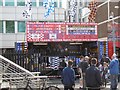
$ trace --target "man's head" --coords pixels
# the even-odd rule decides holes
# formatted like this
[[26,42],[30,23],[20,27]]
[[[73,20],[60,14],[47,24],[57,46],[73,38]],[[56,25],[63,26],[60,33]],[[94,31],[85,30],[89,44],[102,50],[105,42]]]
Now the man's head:
[[84,56],[80,56],[81,61],[83,61],[84,60]]
[[94,65],[98,64],[97,63],[97,59],[96,58],[92,58],[91,60],[91,64]]
[[118,56],[114,53],[112,56],[112,59],[116,58]]
[[102,57],[105,58],[106,56],[106,54],[103,54]]
[[88,61],[89,59],[89,57],[87,56],[85,56],[85,60]]
[[68,62],[68,66],[72,66],[73,64],[73,60],[69,60]]
[[108,64],[109,63],[105,62],[103,64],[104,67],[108,66]]

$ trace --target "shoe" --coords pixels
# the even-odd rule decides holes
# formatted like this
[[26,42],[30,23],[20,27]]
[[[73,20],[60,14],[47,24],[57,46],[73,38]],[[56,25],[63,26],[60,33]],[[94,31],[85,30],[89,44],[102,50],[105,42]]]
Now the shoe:
[[82,86],[81,88],[80,86],[78,90],[83,90]]

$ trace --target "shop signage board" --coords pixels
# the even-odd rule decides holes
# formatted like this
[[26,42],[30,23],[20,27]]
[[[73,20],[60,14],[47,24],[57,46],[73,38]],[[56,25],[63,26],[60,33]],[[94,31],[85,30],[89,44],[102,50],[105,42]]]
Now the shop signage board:
[[96,41],[98,40],[97,29],[97,24],[95,23],[71,23],[65,22],[67,23],[62,22],[58,23],[59,22],[27,22],[26,26],[27,32],[27,41],[30,42],[49,42],[54,41],[52,42],[61,41]]

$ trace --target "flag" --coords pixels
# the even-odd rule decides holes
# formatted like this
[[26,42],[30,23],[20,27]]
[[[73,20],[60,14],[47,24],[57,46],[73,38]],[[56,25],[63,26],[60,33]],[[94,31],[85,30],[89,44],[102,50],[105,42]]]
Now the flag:
[[32,7],[32,3],[31,0],[26,0],[26,4],[25,5],[27,8],[27,10],[24,10],[22,14],[24,15],[22,16],[26,18],[31,17],[31,13],[32,15],[31,11]]
[[60,62],[60,58],[58,57],[49,57],[49,59],[50,67],[55,70],[58,70],[59,68]]
[[88,7],[91,11],[90,12],[89,16],[88,17],[89,22],[95,22],[95,18],[97,11],[97,2],[94,0],[95,1],[91,1]]
[[70,0],[70,6],[69,15],[73,17],[75,16],[77,8],[77,1],[75,0]]
[[54,13],[54,7],[55,9],[54,5],[54,1],[52,0],[44,0],[43,5],[45,8],[46,10],[47,8],[47,12],[45,12],[44,17],[48,17],[53,11]]
[[49,7],[49,3],[48,0],[44,0],[43,5],[46,9]]

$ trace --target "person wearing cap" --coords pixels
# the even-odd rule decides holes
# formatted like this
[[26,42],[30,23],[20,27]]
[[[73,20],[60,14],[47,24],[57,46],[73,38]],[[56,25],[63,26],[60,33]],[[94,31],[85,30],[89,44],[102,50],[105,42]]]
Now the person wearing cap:
[[68,60],[68,66],[63,69],[61,77],[63,85],[64,85],[64,90],[74,90],[75,82],[75,72],[73,68],[72,69],[73,61],[72,60]]
[[117,90],[118,82],[119,68],[119,62],[116,54],[114,53],[111,58],[112,58],[112,59],[109,66],[110,74],[110,80],[111,84],[110,87],[111,89],[109,90]]

